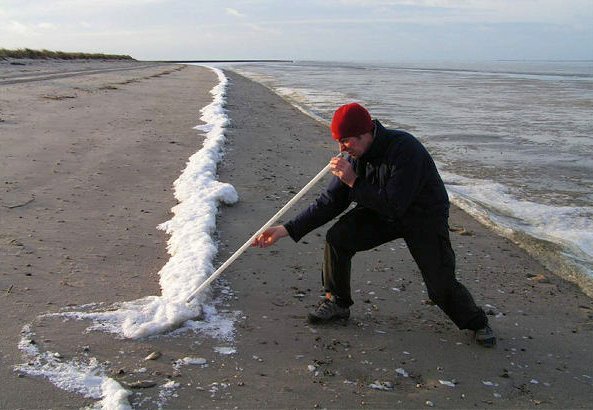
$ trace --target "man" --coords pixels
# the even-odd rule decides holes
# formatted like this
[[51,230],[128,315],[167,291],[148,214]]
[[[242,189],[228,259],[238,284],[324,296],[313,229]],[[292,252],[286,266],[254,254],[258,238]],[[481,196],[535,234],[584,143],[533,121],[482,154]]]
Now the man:
[[492,347],[497,341],[483,310],[476,305],[470,293],[455,277],[455,256],[450,244],[448,226],[449,202],[445,187],[431,157],[423,145],[412,135],[402,131],[385,129],[378,120],[372,120],[367,110],[356,102],[337,108],[331,123],[332,137],[338,142],[340,151],[348,154],[349,158],[335,157],[330,160],[330,169],[334,176],[327,189],[315,202],[286,224],[271,227],[254,240],[253,246],[266,247],[289,235],[296,242],[308,233],[338,216],[354,201],[356,206],[342,216],[327,232],[323,266],[323,283],[327,297],[309,316],[310,323],[322,323],[349,318],[352,301],[350,285],[351,261],[356,252],[368,250],[398,238],[404,239],[423,276],[430,299],[442,309],[460,329],[474,330],[477,343]]

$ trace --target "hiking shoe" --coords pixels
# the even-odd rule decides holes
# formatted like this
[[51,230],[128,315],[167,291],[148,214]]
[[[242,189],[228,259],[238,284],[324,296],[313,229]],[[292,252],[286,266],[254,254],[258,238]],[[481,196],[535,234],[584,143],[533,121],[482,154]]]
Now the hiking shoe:
[[480,345],[487,347],[493,347],[496,343],[496,337],[493,331],[488,324],[482,328],[475,331],[475,341]]
[[314,311],[308,314],[308,319],[309,323],[324,323],[333,321],[338,320],[345,320],[349,318],[350,314],[350,309],[347,307],[342,307],[337,304],[333,299],[325,298],[318,306]]

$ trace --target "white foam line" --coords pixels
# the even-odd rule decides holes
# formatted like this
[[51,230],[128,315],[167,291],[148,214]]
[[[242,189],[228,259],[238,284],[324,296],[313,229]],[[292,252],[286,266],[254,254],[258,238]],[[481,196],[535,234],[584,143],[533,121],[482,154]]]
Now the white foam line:
[[[591,221],[593,207],[579,207],[555,206],[536,203],[515,198],[509,191],[508,187],[498,183],[483,180],[467,178],[444,172],[442,174],[448,183],[447,188],[453,202],[461,208],[484,224],[490,226],[504,236],[509,237],[516,231],[522,231],[535,238],[558,244],[569,250],[574,256],[590,263],[593,259],[593,225]],[[570,226],[566,226],[566,221],[570,221]]]
[[219,202],[230,204],[238,200],[237,192],[232,185],[217,181],[217,165],[223,157],[222,147],[225,141],[224,129],[229,122],[224,108],[226,88],[229,81],[220,69],[209,67],[217,74],[219,82],[210,92],[213,96],[213,101],[201,110],[201,120],[207,124],[195,127],[206,132],[202,148],[190,157],[185,169],[174,183],[175,197],[180,203],[172,208],[173,218],[157,227],[171,235],[168,241],[167,249],[171,256],[159,273],[162,296],[149,296],[132,301],[118,304],[115,310],[87,312],[67,312],[64,316],[80,319],[91,319],[94,323],[89,330],[100,330],[118,334],[127,338],[140,338],[165,332],[201,315],[201,307],[206,295],[202,294],[189,305],[185,303],[187,298],[214,270],[212,262],[217,253],[218,249],[211,235],[215,230]]
[[76,360],[63,361],[58,353],[49,351],[41,352],[33,338],[34,334],[30,325],[25,325],[22,330],[22,336],[18,347],[27,359],[26,363],[15,366],[15,371],[32,376],[43,377],[61,389],[79,394],[86,398],[100,399],[96,407],[103,409],[131,409],[127,398],[131,393],[114,380],[106,376],[103,368],[94,357]]
[[[56,315],[71,318],[93,320],[93,325],[88,329],[110,332],[128,338],[138,338],[159,334],[176,327],[200,315],[203,302],[208,295],[201,294],[190,306],[185,303],[187,298],[213,271],[213,261],[218,249],[211,235],[214,231],[219,202],[234,203],[239,199],[232,185],[217,181],[216,166],[223,156],[222,147],[225,140],[224,129],[229,122],[224,108],[226,88],[228,81],[223,72],[216,68],[208,67],[216,73],[219,82],[210,92],[213,96],[212,103],[201,109],[201,120],[207,124],[195,127],[206,132],[202,148],[189,158],[186,168],[174,183],[175,195],[179,202],[172,210],[174,217],[158,227],[171,235],[167,247],[171,257],[159,273],[162,295],[146,297],[132,301],[119,303],[105,309],[98,309],[96,305],[86,305],[75,311],[68,310]],[[45,377],[59,388],[81,394],[86,397],[100,400],[96,406],[106,409],[130,409],[128,398],[130,393],[114,380],[104,375],[104,370],[95,358],[79,360],[62,361],[61,355],[49,351],[41,352],[35,343],[30,325],[25,325],[19,347],[28,362],[15,366],[15,370],[29,375]],[[223,319],[221,325],[209,324],[212,328],[228,338],[232,335],[231,325]],[[160,400],[163,404],[179,384],[167,384],[160,394]],[[222,318],[211,311],[216,308],[206,306],[207,320],[218,320]],[[57,316],[51,314],[40,317]]]

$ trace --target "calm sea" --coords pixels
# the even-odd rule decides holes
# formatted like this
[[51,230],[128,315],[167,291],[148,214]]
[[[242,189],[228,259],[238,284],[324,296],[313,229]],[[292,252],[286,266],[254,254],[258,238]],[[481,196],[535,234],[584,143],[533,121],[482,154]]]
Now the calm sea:
[[581,283],[593,296],[593,119],[593,62],[498,62],[483,63],[420,63],[374,64],[316,62],[249,64],[232,67],[238,72],[269,87],[295,105],[321,120],[329,121],[336,107],[347,102],[356,101],[366,106],[373,116],[389,127],[407,130],[419,138],[428,148],[437,163],[453,202],[486,224],[524,247],[557,273]]

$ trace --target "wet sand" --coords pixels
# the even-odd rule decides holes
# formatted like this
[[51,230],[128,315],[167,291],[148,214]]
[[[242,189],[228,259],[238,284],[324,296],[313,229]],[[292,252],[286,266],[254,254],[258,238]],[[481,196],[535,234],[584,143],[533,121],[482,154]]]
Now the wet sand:
[[[235,341],[223,341],[197,334],[124,341],[102,333],[84,333],[86,323],[36,318],[42,313],[87,303],[125,301],[159,292],[157,273],[166,260],[165,235],[154,227],[169,218],[174,199],[170,188],[189,156],[200,148],[200,139],[192,127],[198,123],[198,109],[210,102],[209,91],[217,79],[211,71],[198,67],[156,66],[131,70],[2,86],[0,103],[1,237],[0,304],[2,311],[0,408],[80,407],[94,402],[58,389],[45,380],[17,375],[11,368],[22,361],[17,346],[23,324],[34,322],[39,346],[60,352],[67,358],[91,353],[107,366],[115,379],[125,384],[146,379],[161,385],[169,379],[180,384],[165,406],[171,408],[414,408],[430,406],[451,408],[588,407],[593,389],[593,349],[590,344],[593,327],[593,302],[574,285],[557,278],[512,243],[497,236],[457,209],[451,213],[452,243],[457,255],[458,275],[486,310],[500,341],[495,349],[486,349],[473,344],[471,332],[457,330],[437,308],[429,304],[420,275],[402,240],[355,256],[353,268],[354,305],[349,323],[310,327],[304,320],[321,295],[320,270],[325,226],[296,244],[287,238],[274,248],[249,250],[222,275],[232,292],[218,308],[237,315]],[[219,168],[219,180],[233,184],[241,197],[236,205],[222,208],[218,219],[219,263],[224,260],[317,173],[335,150],[326,128],[309,118],[260,85],[228,71],[229,81],[227,110],[231,119],[225,157]],[[130,400],[138,408],[155,408],[157,386],[136,391]],[[206,358],[207,366],[171,367],[173,362],[188,355]],[[323,182],[287,215],[287,219],[324,187]],[[214,347],[234,346],[236,354],[220,355]],[[143,361],[150,351],[162,352],[157,361]]]
[[[212,101],[209,91],[217,82],[216,75],[207,69],[168,65],[126,63],[121,71],[1,85],[0,110],[0,257],[2,261],[0,276],[1,333],[0,338],[0,408],[80,407],[90,402],[75,394],[68,394],[41,379],[19,378],[11,367],[23,361],[17,347],[22,326],[31,321],[39,332],[37,341],[41,348],[61,352],[67,358],[80,356],[82,346],[93,345],[93,339],[82,334],[84,324],[38,321],[37,315],[87,303],[125,301],[160,293],[157,274],[168,257],[166,250],[167,235],[155,229],[158,224],[170,219],[170,208],[176,204],[171,184],[181,173],[189,156],[201,147],[202,137],[193,127],[199,123],[199,109]],[[115,67],[100,63],[44,63],[31,66],[11,66],[11,70],[22,68],[34,73],[93,71]],[[111,336],[97,334],[106,350],[101,360],[111,360],[120,350],[119,342]]]

